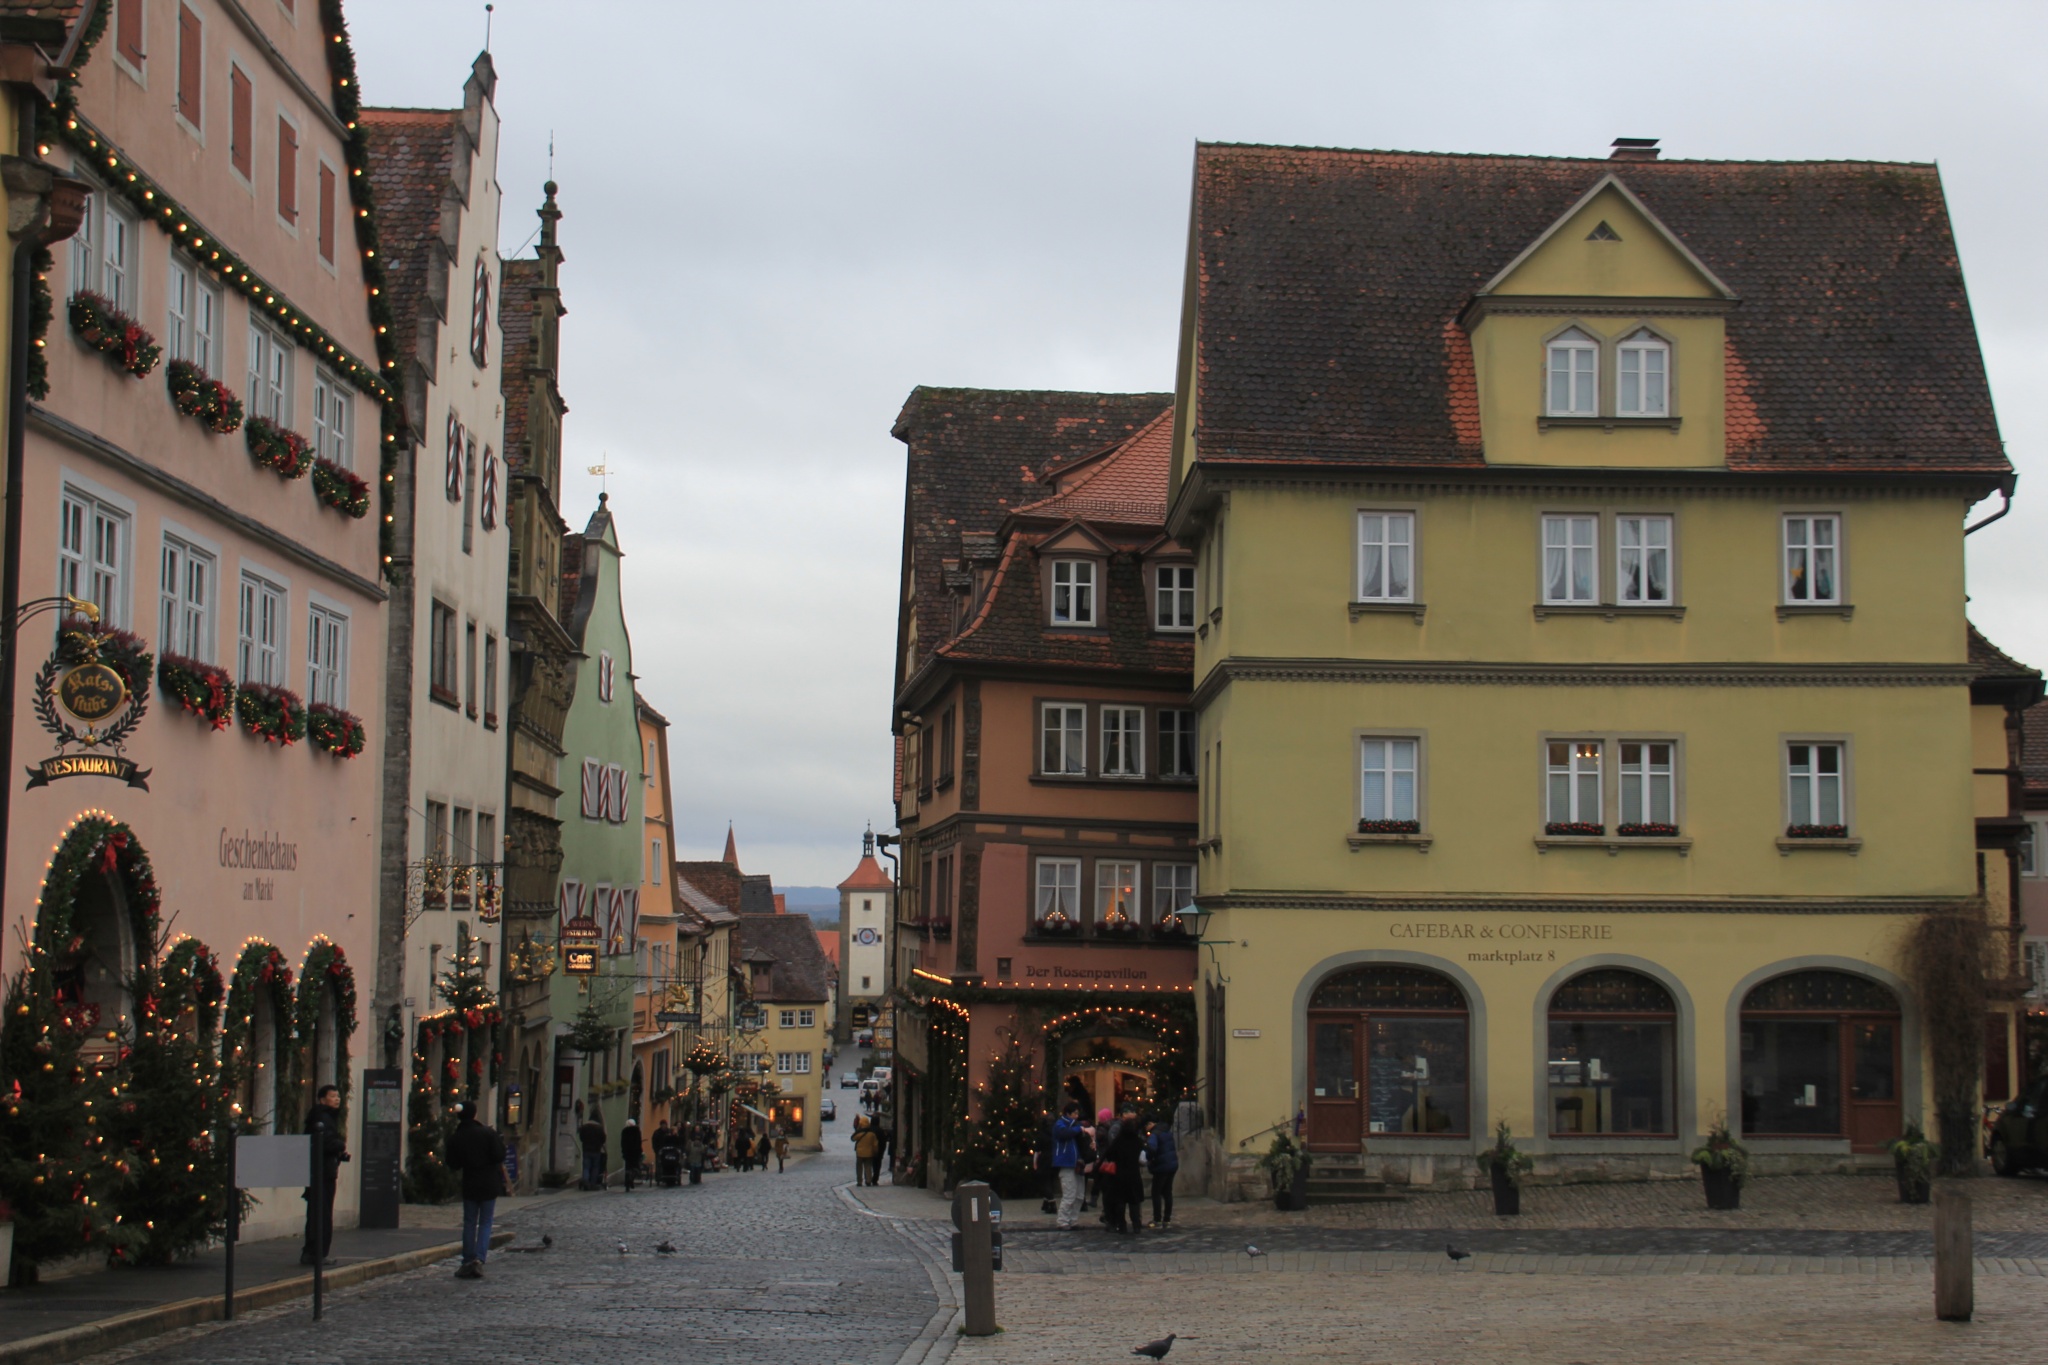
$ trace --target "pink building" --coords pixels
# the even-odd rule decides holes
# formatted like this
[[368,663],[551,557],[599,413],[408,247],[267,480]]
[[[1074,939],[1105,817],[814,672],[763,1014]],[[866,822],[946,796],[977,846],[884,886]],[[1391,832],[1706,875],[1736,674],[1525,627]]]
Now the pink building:
[[[354,1166],[343,1166],[336,1222],[353,1224],[362,1162],[360,1079],[382,1029],[356,1014],[355,964],[369,964],[377,915],[379,726],[384,652],[380,538],[384,393],[382,272],[366,193],[353,55],[313,0],[117,0],[53,126],[38,131],[48,159],[92,186],[84,223],[42,272],[55,306],[41,345],[48,385],[27,410],[18,563],[21,602],[65,594],[96,605],[105,629],[59,634],[57,611],[29,621],[14,660],[13,773],[57,755],[119,755],[80,776],[55,763],[11,797],[0,966],[10,978],[23,966],[23,935],[33,933],[65,1018],[93,1022],[89,1050],[149,1007],[129,990],[136,968],[192,960],[171,950],[188,936],[210,948],[225,986],[221,1083],[246,1131],[300,1131],[318,1086],[341,1085]],[[132,694],[94,727],[38,681],[96,652]],[[305,1209],[294,1189],[263,1200],[258,1223],[295,1224]]]

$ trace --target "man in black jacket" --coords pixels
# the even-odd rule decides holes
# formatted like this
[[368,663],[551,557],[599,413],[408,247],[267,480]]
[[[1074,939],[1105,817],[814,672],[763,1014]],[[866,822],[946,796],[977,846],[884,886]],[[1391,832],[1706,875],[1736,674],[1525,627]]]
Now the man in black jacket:
[[337,1085],[321,1086],[304,1130],[315,1137],[315,1149],[321,1162],[322,1179],[319,1203],[315,1203],[313,1190],[309,1188],[304,1195],[308,1204],[305,1239],[301,1260],[302,1265],[334,1264],[329,1255],[333,1233],[333,1208],[340,1164],[349,1160],[340,1115],[341,1099]]
[[501,1136],[477,1118],[474,1105],[459,1101],[454,1107],[458,1123],[446,1146],[446,1162],[459,1178],[463,1203],[463,1261],[455,1277],[480,1280],[490,1245],[495,1203],[503,1184],[505,1149]]

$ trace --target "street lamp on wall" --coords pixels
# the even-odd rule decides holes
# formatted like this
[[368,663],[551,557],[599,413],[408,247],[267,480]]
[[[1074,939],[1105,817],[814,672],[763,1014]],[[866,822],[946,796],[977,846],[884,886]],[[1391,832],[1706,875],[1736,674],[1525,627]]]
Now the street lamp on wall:
[[1215,912],[1191,903],[1176,912],[1178,917],[1199,946],[1208,948],[1219,981],[1227,986],[1230,979],[1221,969],[1220,960],[1214,951],[1217,946],[1248,946],[1248,942],[1228,940],[1210,940],[1202,937],[1203,931],[1213,918]]

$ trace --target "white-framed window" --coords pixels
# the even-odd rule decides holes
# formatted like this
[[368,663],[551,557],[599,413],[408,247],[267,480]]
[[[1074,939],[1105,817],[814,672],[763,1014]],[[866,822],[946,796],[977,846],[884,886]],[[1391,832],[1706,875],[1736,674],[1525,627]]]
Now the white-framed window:
[[1357,600],[1363,602],[1411,602],[1414,596],[1414,514],[1408,512],[1361,511],[1358,516],[1359,535]]
[[1095,862],[1096,880],[1094,913],[1097,924],[1123,920],[1138,922],[1141,911],[1139,900],[1139,864],[1131,861],[1100,859]]
[[162,546],[160,584],[159,649],[209,663],[213,655],[213,641],[210,626],[216,570],[213,556],[178,537],[166,533]]
[[1647,331],[1639,331],[1622,341],[1617,350],[1616,415],[1627,417],[1662,417],[1669,415],[1669,382],[1670,348],[1667,342]]
[[650,883],[655,886],[662,886],[663,841],[657,838],[652,840],[650,845],[649,876]]
[[1602,825],[1602,776],[1603,744],[1600,740],[1579,739],[1547,741],[1546,824],[1551,825]]
[[1547,346],[1546,379],[1546,414],[1552,416],[1593,416],[1597,413],[1598,343],[1591,337],[1575,327],[1553,339]]
[[313,442],[316,455],[329,460],[345,469],[353,469],[351,438],[353,429],[351,396],[343,381],[322,368],[316,368],[314,378],[314,401]]
[[293,346],[289,341],[265,325],[252,319],[249,328],[249,415],[263,417],[286,429],[293,423],[291,409]]
[[1162,708],[1157,712],[1159,727],[1159,775],[1164,778],[1192,779],[1195,775],[1196,729],[1196,713],[1190,709]]
[[96,188],[89,194],[79,229],[72,237],[72,290],[98,293],[119,309],[131,313],[137,306],[139,287],[136,254],[138,247],[138,225],[136,217],[118,202],[110,191]]
[[606,769],[602,759],[588,757],[582,760],[580,791],[580,812],[585,819],[605,819],[609,803]]
[[345,615],[316,603],[309,606],[307,700],[337,707],[346,706],[348,619]]
[[429,667],[430,695],[448,704],[456,704],[460,701],[457,692],[459,665],[458,659],[457,614],[453,607],[437,599],[430,601]]
[[1795,826],[1846,826],[1844,745],[1839,743],[1796,741],[1786,745],[1786,781],[1788,824]]
[[1783,521],[1783,589],[1785,602],[1797,604],[1835,604],[1840,602],[1840,517],[1832,514],[1798,514],[1786,516]]
[[1664,515],[1624,515],[1615,518],[1617,601],[1627,605],[1669,605],[1673,600],[1672,551],[1673,519]]
[[1152,868],[1152,906],[1154,923],[1163,922],[1169,915],[1176,914],[1192,905],[1195,893],[1195,865],[1181,863],[1153,863]]
[[2030,994],[2037,996],[2048,996],[2048,940],[2028,940],[2023,942],[2023,972],[2032,982]]
[[1659,824],[1675,826],[1675,744],[1669,741],[1644,741],[1623,739],[1619,741],[1620,799],[1619,822],[1623,825]]
[[784,1009],[779,1011],[778,1021],[781,1028],[796,1028],[797,1012],[793,1009]]
[[1041,708],[1042,752],[1041,772],[1046,775],[1079,775],[1087,773],[1085,706],[1065,703],[1044,703]]
[[1035,919],[1044,920],[1056,912],[1070,921],[1079,921],[1079,891],[1081,864],[1079,858],[1037,858],[1036,874]]
[[2022,876],[2040,876],[2039,854],[2041,830],[2038,822],[2030,821],[2025,824],[2018,841],[2016,855]]
[[219,346],[218,327],[221,306],[219,290],[207,282],[192,265],[173,251],[167,272],[167,345],[171,359],[186,359],[212,377]]
[[99,292],[100,270],[98,245],[102,234],[100,220],[105,192],[94,188],[87,196],[81,220],[70,239],[69,257],[71,290],[74,294],[81,291]]
[[1360,742],[1361,784],[1360,819],[1370,821],[1418,821],[1419,741],[1412,737],[1388,736],[1366,736]]
[[284,649],[284,614],[286,594],[282,587],[245,569],[241,574],[239,590],[237,674],[240,681],[281,686],[285,684]]
[[1195,589],[1195,568],[1190,565],[1160,565],[1155,570],[1155,625],[1157,629],[1174,631],[1193,630],[1196,624]]
[[58,592],[98,605],[102,621],[117,626],[126,626],[128,587],[126,575],[128,514],[76,488],[66,486],[61,493]]
[[808,1052],[778,1052],[777,1057],[777,1069],[780,1074],[808,1075],[811,1071],[812,1055]]
[[1144,707],[1105,706],[1100,709],[1102,734],[1101,771],[1104,776],[1139,777],[1144,776]]
[[807,1028],[814,1027],[816,1023],[816,1013],[814,1009],[804,1008],[798,1010],[798,1027]]
[[1052,566],[1052,624],[1059,625],[1090,626],[1096,625],[1096,564],[1089,560],[1055,560]]
[[1593,604],[1599,601],[1597,569],[1598,518],[1589,514],[1557,514],[1542,517],[1543,549],[1543,599],[1546,604]]

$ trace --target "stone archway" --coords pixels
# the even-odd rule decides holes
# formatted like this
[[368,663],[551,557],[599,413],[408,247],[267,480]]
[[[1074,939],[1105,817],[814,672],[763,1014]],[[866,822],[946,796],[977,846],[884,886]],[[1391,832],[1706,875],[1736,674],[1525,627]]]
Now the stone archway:
[[90,812],[76,820],[54,849],[38,903],[33,943],[48,966],[57,1016],[83,1033],[89,1058],[105,1051],[110,1060],[118,1042],[108,1038],[134,1010],[129,988],[137,970],[155,959],[158,949],[160,895],[147,854],[128,826],[100,812]]

